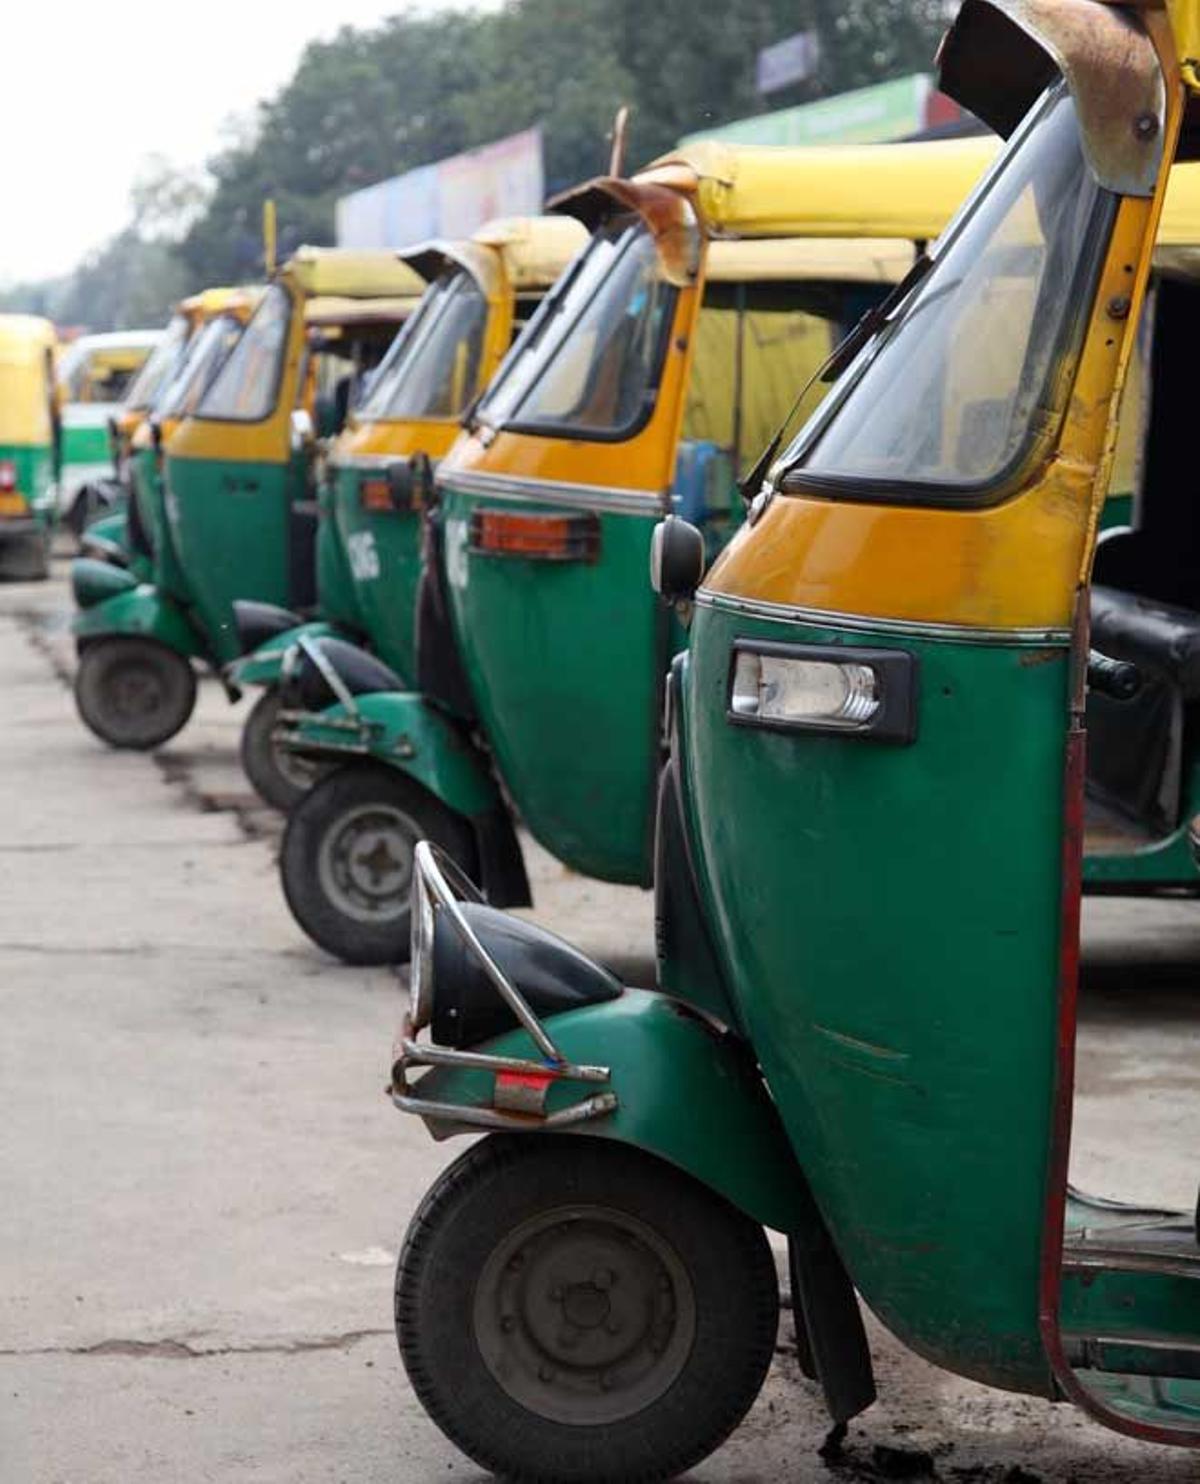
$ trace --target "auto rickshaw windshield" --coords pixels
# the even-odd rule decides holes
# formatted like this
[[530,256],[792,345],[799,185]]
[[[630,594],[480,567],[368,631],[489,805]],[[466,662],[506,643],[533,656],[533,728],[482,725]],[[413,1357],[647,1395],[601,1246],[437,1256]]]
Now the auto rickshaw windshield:
[[242,333],[242,325],[235,315],[219,315],[210,320],[194,337],[181,363],[162,389],[153,406],[153,414],[160,418],[180,418],[188,416],[194,411]]
[[1117,198],[1101,189],[1084,160],[1074,104],[1063,85],[1056,85],[1036,105],[994,171],[939,242],[933,265],[851,363],[823,407],[777,464],[774,482],[784,491],[839,485],[848,497],[889,498],[947,503],[978,502],[1006,481],[1062,412],[1067,394],[1064,371],[1083,332]]
[[177,367],[178,359],[188,338],[190,327],[185,316],[177,314],[172,317],[163,336],[134,378],[125,397],[125,407],[133,411],[143,412],[152,408],[159,394]]
[[530,321],[505,360],[478,410],[481,423],[541,435],[612,439],[633,436],[652,409],[671,324],[676,292],[663,278],[655,243],[640,217],[621,216],[598,231]]
[[371,390],[358,414],[364,422],[458,418],[476,392],[487,317],[487,300],[470,274],[458,269],[434,281],[423,296],[419,308],[396,339],[373,380]]
[[292,306],[289,292],[277,282],[269,286],[232,352],[201,399],[195,414],[198,418],[236,422],[254,422],[264,420],[275,409],[285,359]]

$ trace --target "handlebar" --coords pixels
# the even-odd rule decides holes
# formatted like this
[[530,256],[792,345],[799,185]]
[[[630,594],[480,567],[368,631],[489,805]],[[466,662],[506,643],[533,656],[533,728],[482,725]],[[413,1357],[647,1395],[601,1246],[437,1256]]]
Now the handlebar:
[[1142,675],[1137,666],[1129,662],[1112,659],[1095,650],[1089,650],[1087,672],[1087,680],[1089,688],[1114,699],[1125,700],[1133,698],[1142,687]]

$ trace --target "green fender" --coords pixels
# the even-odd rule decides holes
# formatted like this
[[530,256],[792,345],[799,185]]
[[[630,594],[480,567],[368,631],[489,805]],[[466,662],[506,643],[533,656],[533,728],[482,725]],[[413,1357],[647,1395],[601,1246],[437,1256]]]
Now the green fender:
[[350,754],[387,765],[412,777],[454,812],[467,817],[485,814],[503,805],[485,756],[421,694],[409,692],[379,692],[355,697],[355,706],[362,724],[361,730],[346,726],[349,714],[341,703],[297,722],[291,734],[290,745],[309,755]]
[[328,637],[342,637],[342,633],[335,625],[322,621],[311,621],[288,629],[266,640],[253,651],[233,662],[227,669],[228,678],[238,686],[255,685],[267,687],[277,684],[281,678],[283,661],[288,650],[302,637],[313,639]]
[[93,606],[76,612],[72,622],[72,632],[81,640],[91,640],[121,635],[154,639],[187,658],[208,658],[203,645],[181,607],[152,584],[146,583],[116,594]]
[[107,549],[112,548],[128,554],[131,549],[128,538],[128,524],[126,510],[122,509],[106,513],[89,522],[84,531],[83,540],[99,549]]
[[138,586],[137,578],[123,566],[98,557],[84,557],[74,559],[71,565],[71,583],[74,600],[80,609],[90,609],[117,595],[132,591]]
[[[611,1069],[608,1085],[556,1082],[546,1095],[548,1113],[602,1090],[613,1090],[619,1103],[614,1113],[573,1126],[576,1134],[609,1139],[637,1147],[692,1175],[762,1225],[784,1233],[802,1231],[813,1218],[805,1180],[755,1066],[738,1041],[720,1033],[688,1006],[658,992],[630,989],[621,998],[556,1015],[544,1023],[561,1054],[577,1065],[600,1065]],[[492,1104],[492,1073],[454,1067],[436,1067],[424,1074],[413,1092],[417,1099],[475,1107]],[[470,1050],[540,1060],[525,1032],[514,1030]],[[430,1120],[435,1137],[479,1130]]]

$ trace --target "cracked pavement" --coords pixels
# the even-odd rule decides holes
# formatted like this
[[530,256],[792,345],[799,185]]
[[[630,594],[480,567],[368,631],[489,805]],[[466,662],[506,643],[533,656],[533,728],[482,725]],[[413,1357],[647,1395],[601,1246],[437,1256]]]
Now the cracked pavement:
[[[427,1421],[405,1384],[390,1329],[392,1262],[409,1213],[429,1182],[462,1145],[437,1146],[382,1096],[400,995],[393,973],[336,966],[294,928],[278,888],[274,854],[280,823],[248,794],[235,755],[243,714],[207,683],[193,724],[157,757],[109,752],[83,729],[65,686],[73,661],[66,625],[70,602],[61,560],[52,583],[0,588],[0,1109],[0,1484],[153,1484],[478,1481],[481,1476]],[[1122,1441],[1065,1409],[994,1393],[936,1372],[870,1326],[883,1401],[853,1425],[841,1460],[817,1457],[828,1426],[789,1352],[786,1317],[776,1366],[759,1404],[734,1439],[693,1476],[710,1484],[886,1475],[897,1448],[915,1478],[1198,1482],[1195,1458]],[[1079,1182],[1105,1193],[1188,1204],[1196,1191],[1200,904],[1094,902],[1086,908],[1088,984],[1081,1069]],[[540,918],[638,982],[651,976],[652,912],[647,895],[580,880],[535,850],[530,858]]]

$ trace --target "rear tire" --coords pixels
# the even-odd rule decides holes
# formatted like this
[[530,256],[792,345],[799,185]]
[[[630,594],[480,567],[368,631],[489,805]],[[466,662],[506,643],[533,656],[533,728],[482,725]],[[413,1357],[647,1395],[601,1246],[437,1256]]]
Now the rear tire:
[[243,727],[240,745],[240,759],[247,778],[263,802],[287,814],[306,794],[328,768],[278,746],[273,737],[280,708],[280,695],[278,686],[270,686],[256,701]]
[[757,1397],[770,1365],[778,1329],[778,1285],[771,1252],[761,1227],[692,1178],[642,1152],[597,1138],[521,1134],[492,1136],[468,1149],[429,1190],[410,1224],[398,1264],[394,1315],[402,1359],[419,1401],[446,1436],[481,1467],[522,1484],[642,1484],[674,1478],[707,1457],[735,1430]]
[[178,733],[191,716],[196,700],[197,686],[194,668],[186,658],[157,641],[133,637],[110,637],[89,642],[81,651],[74,683],[75,703],[82,719],[95,735],[115,748],[151,751]]
[[364,965],[407,963],[410,955],[410,890],[415,846],[422,838],[435,842],[470,874],[474,869],[474,843],[470,825],[406,775],[385,766],[350,764],[326,774],[298,801],[289,814],[280,856],[281,880],[286,900],[298,924],[318,945],[346,963]]
[[50,575],[50,558],[51,536],[48,530],[35,533],[6,537],[0,531],[0,580],[11,581],[32,581],[45,580]]

